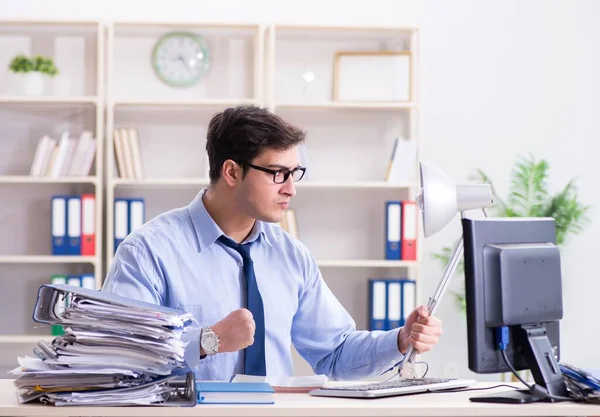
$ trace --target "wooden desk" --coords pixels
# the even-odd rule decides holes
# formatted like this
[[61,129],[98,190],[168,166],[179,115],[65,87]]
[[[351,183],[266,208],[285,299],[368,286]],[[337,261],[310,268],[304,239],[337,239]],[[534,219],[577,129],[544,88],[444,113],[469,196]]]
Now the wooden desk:
[[[600,416],[600,405],[568,403],[542,403],[521,405],[472,403],[468,399],[474,395],[510,389],[506,387],[483,391],[469,391],[457,393],[432,393],[366,400],[311,397],[305,394],[276,394],[274,405],[201,405],[186,408],[154,407],[58,407],[37,404],[29,405],[19,405],[12,380],[0,380],[0,416],[125,416],[129,417],[144,416],[309,416],[411,416],[419,417],[434,416]],[[475,387],[486,387],[495,384],[481,383]]]

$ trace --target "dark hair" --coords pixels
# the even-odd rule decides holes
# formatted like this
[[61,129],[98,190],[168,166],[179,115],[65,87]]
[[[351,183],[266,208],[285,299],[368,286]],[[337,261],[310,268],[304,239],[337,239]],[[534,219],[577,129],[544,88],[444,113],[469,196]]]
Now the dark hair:
[[[210,120],[208,128],[206,149],[209,161],[209,174],[210,182],[214,183],[220,178],[222,165],[228,159],[244,162],[250,162],[266,149],[286,150],[304,141],[305,133],[297,127],[285,121],[279,116],[264,108],[253,105],[242,105],[232,108],[228,108],[217,114]],[[247,167],[243,166],[245,176]]]

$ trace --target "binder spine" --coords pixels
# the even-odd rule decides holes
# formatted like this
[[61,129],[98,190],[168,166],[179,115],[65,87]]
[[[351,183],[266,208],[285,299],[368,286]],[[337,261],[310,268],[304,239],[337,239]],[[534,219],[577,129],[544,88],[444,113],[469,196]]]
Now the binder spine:
[[369,288],[370,300],[369,304],[370,308],[370,330],[386,330],[387,326],[387,285],[385,280],[371,279],[369,282],[370,287]]
[[387,260],[401,260],[401,215],[402,207],[400,201],[386,201],[386,212],[385,219],[386,217],[385,234],[386,238],[385,251],[385,256]]

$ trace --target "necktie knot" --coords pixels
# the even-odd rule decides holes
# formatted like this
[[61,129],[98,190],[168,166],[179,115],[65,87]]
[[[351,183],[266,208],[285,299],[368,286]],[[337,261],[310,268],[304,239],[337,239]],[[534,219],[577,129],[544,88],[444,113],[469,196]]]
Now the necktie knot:
[[239,252],[244,260],[251,260],[250,253],[250,243],[243,244],[239,244],[228,238],[223,235],[221,235],[218,239],[220,242],[229,247],[234,249]]

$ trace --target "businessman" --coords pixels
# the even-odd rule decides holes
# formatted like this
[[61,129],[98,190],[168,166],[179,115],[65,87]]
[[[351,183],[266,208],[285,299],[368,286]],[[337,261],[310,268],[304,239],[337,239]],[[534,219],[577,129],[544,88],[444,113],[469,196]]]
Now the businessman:
[[294,183],[302,179],[306,168],[299,165],[297,146],[304,141],[304,132],[267,110],[256,106],[240,106],[217,113],[209,123],[206,148],[209,157],[210,183],[187,206],[171,210],[152,219],[132,233],[119,245],[102,290],[191,312],[199,324],[185,336],[189,339],[185,357],[199,379],[226,380],[238,373],[288,376],[294,374],[290,348],[292,344],[317,374],[325,374],[332,379],[361,379],[382,373],[400,360],[410,344],[420,353],[428,351],[437,343],[442,332],[442,323],[421,305],[411,313],[404,327],[388,331],[357,331],[354,321],[332,293],[323,279],[314,259],[304,245],[277,226],[296,191]]

